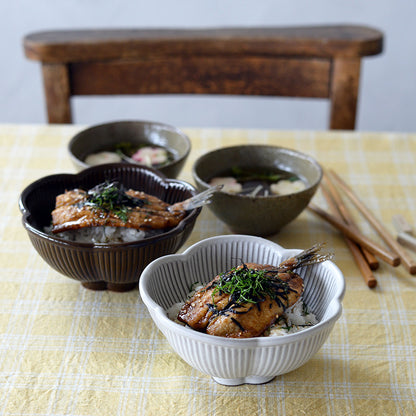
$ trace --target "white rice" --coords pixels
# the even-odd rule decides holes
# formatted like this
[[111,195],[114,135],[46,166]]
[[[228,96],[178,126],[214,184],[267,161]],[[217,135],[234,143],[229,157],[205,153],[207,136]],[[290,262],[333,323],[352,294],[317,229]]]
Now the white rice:
[[[285,310],[285,312],[280,316],[275,324],[271,326],[266,336],[282,336],[302,331],[303,330],[318,323],[316,316],[313,313],[309,312],[301,297],[295,304]],[[167,315],[169,319],[185,327],[185,324],[177,319],[180,310],[185,302],[180,302],[172,305],[167,311]],[[187,295],[188,300],[195,292],[204,287],[198,283]]]
[[301,297],[295,304],[285,310],[285,312],[279,317],[277,321],[270,329],[269,336],[280,336],[294,333],[299,332],[311,326],[316,325],[318,321],[315,315],[307,310],[307,308]]
[[[68,241],[86,243],[93,243],[100,244],[111,243],[132,242],[137,241],[156,234],[156,231],[149,233],[136,229],[124,227],[118,227],[100,226],[98,227],[88,227],[75,230],[70,230],[60,233],[54,235]],[[51,227],[44,228],[46,233],[51,233]]]

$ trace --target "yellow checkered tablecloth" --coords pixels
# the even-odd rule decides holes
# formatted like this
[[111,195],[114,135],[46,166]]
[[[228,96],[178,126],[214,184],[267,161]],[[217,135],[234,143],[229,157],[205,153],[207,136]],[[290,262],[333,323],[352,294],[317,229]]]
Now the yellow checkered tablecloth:
[[[77,282],[62,276],[47,266],[32,247],[22,226],[17,201],[22,189],[38,177],[60,172],[74,172],[66,150],[67,142],[81,126],[0,125],[1,208],[3,213],[0,225],[0,415],[237,415],[416,415],[416,277],[408,275],[402,267],[393,268],[383,263],[375,273],[378,280],[377,289],[370,289],[365,285],[341,235],[310,212],[306,212],[271,239],[287,248],[305,248],[318,241],[326,241],[336,254],[335,261],[344,273],[347,283],[343,314],[326,343],[316,355],[302,367],[265,385],[221,386],[184,363],[173,351],[151,320],[137,290],[126,293],[96,292],[85,289]],[[356,191],[375,214],[393,233],[392,214],[402,214],[416,226],[416,135],[334,132],[288,132],[253,130],[185,129],[193,141],[192,153],[180,178],[192,182],[191,167],[194,160],[207,150],[221,146],[245,143],[268,143],[297,149],[316,157],[324,167],[335,169]],[[203,238],[230,232],[205,208],[198,219],[194,230],[184,249]],[[365,220],[358,213],[356,217],[364,233],[377,239]],[[314,201],[322,206],[325,202],[318,193]]]

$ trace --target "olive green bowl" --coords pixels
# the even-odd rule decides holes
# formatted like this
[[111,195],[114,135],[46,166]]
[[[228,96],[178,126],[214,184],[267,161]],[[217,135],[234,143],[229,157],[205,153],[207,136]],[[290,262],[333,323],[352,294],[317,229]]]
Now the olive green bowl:
[[243,168],[261,167],[268,169],[281,169],[292,173],[299,177],[306,185],[304,190],[294,193],[285,195],[253,196],[234,194],[222,191],[215,194],[209,207],[216,216],[228,226],[233,233],[266,236],[275,234],[292,221],[305,209],[319,186],[323,173],[320,164],[312,157],[295,150],[269,145],[238,145],[230,147],[220,148],[205,154],[198,158],[194,164],[192,171],[194,180],[199,191],[209,188],[209,183],[211,179],[236,166]]
[[164,148],[172,155],[172,159],[167,163],[160,166],[154,166],[162,173],[169,178],[176,178],[182,169],[191,150],[191,143],[189,137],[179,129],[170,125],[162,123],[149,121],[116,121],[92,126],[77,133],[71,140],[68,146],[70,157],[77,171],[90,167],[85,161],[88,156],[94,153],[113,149],[118,144],[125,142],[132,144],[134,146],[156,146]]

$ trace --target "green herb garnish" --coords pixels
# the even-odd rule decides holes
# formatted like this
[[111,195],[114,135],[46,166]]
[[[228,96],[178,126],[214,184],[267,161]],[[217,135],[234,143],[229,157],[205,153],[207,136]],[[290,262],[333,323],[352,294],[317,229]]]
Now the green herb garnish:
[[302,315],[305,316],[309,315],[310,313],[306,304],[304,302],[302,305]]
[[282,179],[297,180],[298,178],[294,175],[288,172],[277,172],[262,170],[258,168],[254,169],[245,168],[234,166],[231,170],[232,175],[236,180],[241,182],[258,181],[263,181],[271,183],[277,182]]
[[87,201],[83,204],[89,206],[111,213],[115,215],[124,222],[127,222],[129,212],[136,207],[142,207],[145,203],[144,199],[135,198],[126,194],[125,189],[122,185],[117,182],[106,182],[96,186],[87,192]]
[[225,293],[230,295],[230,301],[237,305],[244,303],[251,303],[255,304],[264,300],[267,296],[284,306],[282,300],[287,301],[287,294],[292,290],[287,283],[277,278],[277,270],[250,269],[244,263],[241,268],[233,268],[229,272],[221,274],[216,282],[214,282],[214,287],[212,293],[213,306],[215,307],[215,295]]
[[140,146],[136,144],[134,145],[133,143],[129,142],[120,142],[116,144],[114,148],[115,148],[116,153],[120,153],[124,155],[130,156],[137,151],[137,149],[144,146],[144,144]]

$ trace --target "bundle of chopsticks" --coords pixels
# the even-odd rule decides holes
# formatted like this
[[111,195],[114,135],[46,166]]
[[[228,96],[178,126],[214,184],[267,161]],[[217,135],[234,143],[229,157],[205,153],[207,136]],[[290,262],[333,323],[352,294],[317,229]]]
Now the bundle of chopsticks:
[[[378,284],[373,272],[379,267],[378,259],[382,260],[395,267],[402,264],[410,274],[416,274],[416,263],[402,245],[410,246],[414,239],[411,235],[408,225],[401,216],[393,216],[393,222],[399,232],[397,240],[371,212],[348,185],[333,170],[324,173],[321,189],[331,211],[330,213],[311,203],[307,208],[328,222],[343,233],[347,244],[368,287],[373,288]],[[356,224],[338,189],[342,190],[349,199],[367,220],[382,239],[388,248],[385,248],[362,234]]]

